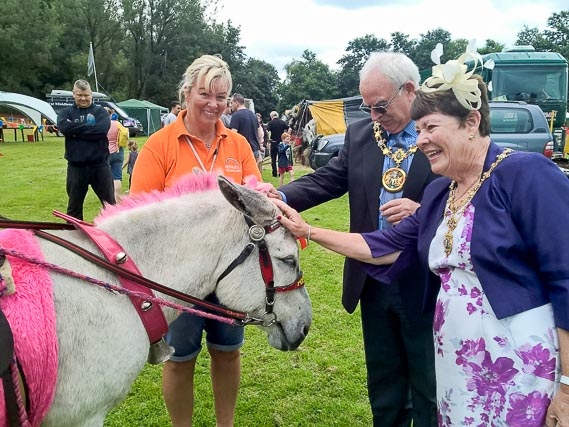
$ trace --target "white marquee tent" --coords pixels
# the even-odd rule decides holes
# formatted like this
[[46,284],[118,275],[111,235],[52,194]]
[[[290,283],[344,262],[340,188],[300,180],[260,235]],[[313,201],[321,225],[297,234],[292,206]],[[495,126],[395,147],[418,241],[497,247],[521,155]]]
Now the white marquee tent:
[[52,107],[46,102],[30,96],[14,93],[0,91],[0,106],[5,105],[18,111],[29,117],[36,126],[40,127],[42,124],[42,116],[55,125],[57,122],[57,115]]

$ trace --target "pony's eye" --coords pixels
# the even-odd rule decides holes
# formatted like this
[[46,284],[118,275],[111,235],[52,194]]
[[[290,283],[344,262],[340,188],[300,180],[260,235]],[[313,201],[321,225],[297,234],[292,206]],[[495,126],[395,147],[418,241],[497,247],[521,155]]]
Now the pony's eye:
[[297,263],[297,261],[295,257],[291,255],[280,259],[282,262],[288,265],[295,267]]

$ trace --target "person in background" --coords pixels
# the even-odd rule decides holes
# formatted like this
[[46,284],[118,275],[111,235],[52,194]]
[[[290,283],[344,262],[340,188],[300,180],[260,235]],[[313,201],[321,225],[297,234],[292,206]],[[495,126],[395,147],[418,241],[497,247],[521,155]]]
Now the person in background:
[[[168,188],[180,177],[191,172],[196,168],[206,172],[215,171],[242,185],[246,177],[254,175],[260,182],[261,176],[251,149],[246,139],[237,132],[227,129],[220,120],[232,87],[232,79],[227,63],[218,56],[204,55],[195,60],[186,70],[180,86],[180,97],[185,100],[186,109],[180,112],[175,122],[150,136],[142,149],[134,166],[130,193],[135,194]],[[166,338],[167,343],[175,347],[175,354],[163,366],[163,392],[167,408],[174,427],[192,425],[194,402],[193,386],[196,361],[201,349],[202,334],[206,332],[206,342],[211,361],[211,374],[217,427],[233,426],[234,415],[240,380],[240,349],[244,341],[244,329],[183,312],[170,326]],[[218,303],[216,295],[212,294],[206,297],[206,301]]]
[[268,140],[268,133],[266,129],[265,125],[262,120],[262,117],[260,113],[255,113],[258,121],[258,127],[257,131],[258,135],[258,140],[260,144],[260,153],[258,162],[258,166],[261,173],[262,174],[263,167],[263,163],[266,151],[266,144]]
[[[366,272],[381,281],[391,281],[405,268],[414,267],[417,259],[433,273],[425,284],[417,283],[435,297],[425,299],[436,311],[433,327],[435,350],[439,425],[552,427],[569,424],[569,265],[561,254],[569,253],[569,238],[550,224],[553,211],[562,223],[569,221],[569,181],[554,163],[538,153],[515,152],[497,145],[490,140],[490,113],[487,90],[482,78],[468,69],[476,69],[479,56],[476,52],[467,52],[458,59],[433,67],[433,75],[424,82],[414,101],[412,112],[419,134],[416,145],[428,156],[433,171],[444,176],[426,187],[421,208],[391,229],[365,233],[341,233],[309,226],[290,208],[278,201],[277,205],[284,209],[283,224],[299,237],[306,236],[332,250],[366,263]],[[470,68],[465,63],[468,59],[476,65]],[[371,264],[392,264],[388,268]]]
[[[419,206],[425,186],[435,178],[426,156],[417,150],[415,122],[411,118],[411,107],[420,78],[417,66],[403,53],[377,52],[371,54],[361,70],[359,87],[363,102],[360,108],[370,114],[370,118],[354,122],[348,126],[342,150],[323,167],[271,192],[269,196],[281,198],[295,209],[302,211],[342,195],[348,192],[350,215],[350,231],[365,232],[388,228],[414,212]],[[374,426],[398,426],[431,427],[437,426],[434,357],[432,334],[433,309],[425,313],[422,309],[424,296],[422,286],[428,273],[418,265],[409,267],[398,281],[388,286],[367,273],[363,263],[347,257],[344,268],[342,304],[349,313],[353,313],[359,301],[360,307],[367,374],[367,385]],[[393,173],[397,173],[396,186],[387,180]]]
[[289,172],[289,182],[294,181],[293,157],[292,155],[291,138],[290,134],[284,131],[281,137],[282,140],[278,147],[278,160],[279,182],[281,186],[284,184],[284,179],[285,173]]
[[244,136],[249,143],[257,163],[258,164],[260,156],[260,144],[258,130],[258,121],[256,115],[245,106],[245,100],[242,94],[237,93],[232,96],[232,113],[230,123],[230,128]]
[[111,108],[105,107],[111,118],[111,125],[107,134],[109,151],[110,154],[109,159],[112,175],[115,200],[119,201],[120,196],[122,189],[122,168],[124,161],[124,147],[118,142],[125,138],[128,140],[128,131],[118,120],[118,116]]
[[135,140],[128,140],[128,149],[129,151],[127,156],[121,169],[127,168],[127,172],[129,176],[129,192],[131,187],[132,179],[132,175],[135,164],[138,156],[138,146]]
[[103,107],[93,104],[91,87],[86,80],[78,80],[74,83],[73,90],[74,105],[64,109],[58,114],[57,123],[58,130],[65,136],[65,158],[67,162],[66,190],[68,195],[67,215],[83,220],[83,204],[90,185],[101,203],[116,204],[111,169],[109,163],[109,145],[107,135],[111,124],[109,114]]
[[181,110],[182,108],[181,103],[178,101],[172,101],[170,109],[170,111],[164,118],[162,124],[163,127],[175,122],[177,116]]
[[278,152],[278,145],[281,141],[281,136],[284,131],[289,131],[289,127],[285,121],[279,118],[277,111],[271,111],[270,116],[271,120],[267,124],[267,130],[269,134],[272,174],[273,178],[278,176],[277,162]]
[[221,119],[224,125],[228,128],[230,128],[230,123],[232,110],[231,105],[232,102],[230,98],[227,101],[227,106],[224,110],[223,115],[222,113]]

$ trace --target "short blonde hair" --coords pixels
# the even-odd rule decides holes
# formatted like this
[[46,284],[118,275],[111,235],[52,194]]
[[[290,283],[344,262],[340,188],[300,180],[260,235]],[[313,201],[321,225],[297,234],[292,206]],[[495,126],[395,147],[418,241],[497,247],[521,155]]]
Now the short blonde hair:
[[184,102],[184,94],[187,89],[188,91],[203,79],[207,90],[212,91],[214,82],[219,79],[221,82],[226,83],[228,87],[227,92],[231,94],[232,86],[232,77],[227,63],[222,59],[220,55],[204,55],[194,60],[191,65],[187,67],[179,86],[179,92],[180,102]]

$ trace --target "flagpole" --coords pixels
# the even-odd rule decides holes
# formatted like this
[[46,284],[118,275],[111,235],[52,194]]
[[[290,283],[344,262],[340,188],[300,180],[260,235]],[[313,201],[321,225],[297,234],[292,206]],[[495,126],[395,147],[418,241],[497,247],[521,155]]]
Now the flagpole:
[[94,74],[96,89],[97,93],[99,91],[98,86],[96,67],[94,58],[94,54],[92,44],[92,42],[90,42],[90,46],[88,60],[88,75]]

